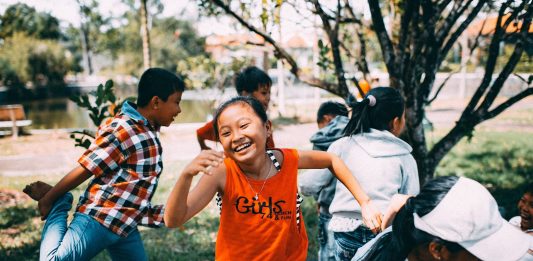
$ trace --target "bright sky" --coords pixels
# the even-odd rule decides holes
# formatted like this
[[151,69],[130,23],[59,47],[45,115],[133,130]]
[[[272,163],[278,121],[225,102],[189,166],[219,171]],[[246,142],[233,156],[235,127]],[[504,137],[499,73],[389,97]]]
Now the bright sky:
[[[76,0],[56,0],[52,1],[42,0],[0,0],[0,12],[4,12],[7,7],[18,2],[21,2],[33,7],[39,11],[49,12],[56,17],[63,21],[75,24],[75,25],[79,24],[80,17],[79,16],[79,7]],[[177,15],[186,8],[190,9],[191,7],[195,7],[195,3],[191,1],[161,0],[165,7],[163,12],[163,16]],[[111,14],[118,15],[125,11],[127,7],[119,0],[107,0],[105,1],[99,1],[100,9],[103,14]]]
[[[79,24],[79,7],[76,0],[0,0],[0,13],[3,13],[7,7],[18,2],[22,2],[33,7],[38,11],[48,12],[59,19],[64,23],[71,23],[77,27]],[[282,27],[284,35],[291,35],[297,32],[301,34],[314,34],[314,30],[311,27],[313,23],[319,21],[313,21],[309,19],[302,19],[301,14],[296,13],[293,8],[284,8],[282,11],[282,19],[283,23]],[[187,19],[192,20],[197,19],[197,10],[196,1],[188,0],[161,0],[165,8],[162,14],[163,17],[174,16],[180,19]],[[235,33],[235,25],[237,22],[233,19],[228,17],[218,18],[212,18],[202,17],[200,21],[197,21],[197,30],[202,35]],[[127,7],[119,0],[106,0],[99,2],[100,13],[105,14],[119,15],[124,12]],[[351,2],[355,8],[364,10],[366,4],[361,4],[361,1],[357,0]],[[303,6],[297,7],[300,11],[306,8]]]

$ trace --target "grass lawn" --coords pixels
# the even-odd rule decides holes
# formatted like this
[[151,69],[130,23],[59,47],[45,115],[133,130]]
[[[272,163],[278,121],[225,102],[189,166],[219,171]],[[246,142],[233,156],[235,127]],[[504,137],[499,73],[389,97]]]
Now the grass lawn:
[[436,175],[444,176],[453,175],[469,177],[478,181],[485,185],[491,192],[498,202],[504,217],[508,219],[519,214],[516,206],[518,201],[521,197],[527,183],[533,181],[533,133],[512,132],[490,132],[484,131],[475,133],[471,140],[465,138],[448,153],[437,168]]
[[[508,132],[492,132],[484,130],[476,133],[471,140],[463,140],[442,161],[437,171],[437,175],[456,175],[474,178],[488,186],[495,196],[502,207],[506,218],[516,214],[516,203],[521,195],[521,190],[527,181],[533,180],[533,141],[531,133]],[[219,220],[218,213],[213,202],[207,209],[186,224],[183,229],[154,229],[140,228],[146,249],[150,260],[214,260],[214,247]],[[24,201],[16,204],[4,205],[0,209],[0,260],[38,260],[38,253],[40,234],[43,223],[39,220],[35,202],[30,201]],[[177,177],[186,162],[176,162],[166,166],[160,180],[158,190],[153,200],[154,204],[164,203]],[[316,230],[317,220],[315,204],[313,198],[306,198],[303,205],[304,215],[310,241],[309,250],[309,260],[315,260],[317,251]],[[1,177],[0,182],[0,188],[7,189],[21,190],[26,184],[39,179],[51,183],[57,182],[63,175],[57,174],[46,176],[16,177]],[[429,133],[428,138],[429,143],[435,142],[440,133]],[[111,260],[106,253],[102,253],[94,260]],[[76,189],[74,193],[76,199],[83,189]],[[86,188],[85,184],[79,188]]]

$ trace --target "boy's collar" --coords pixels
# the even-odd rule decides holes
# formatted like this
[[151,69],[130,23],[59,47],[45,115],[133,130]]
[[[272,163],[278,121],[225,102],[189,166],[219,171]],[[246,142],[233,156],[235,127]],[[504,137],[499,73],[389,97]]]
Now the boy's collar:
[[122,113],[126,115],[137,122],[139,122],[146,126],[151,127],[152,127],[147,119],[143,116],[137,111],[137,105],[134,103],[129,101],[125,101],[127,102],[124,102],[121,109]]

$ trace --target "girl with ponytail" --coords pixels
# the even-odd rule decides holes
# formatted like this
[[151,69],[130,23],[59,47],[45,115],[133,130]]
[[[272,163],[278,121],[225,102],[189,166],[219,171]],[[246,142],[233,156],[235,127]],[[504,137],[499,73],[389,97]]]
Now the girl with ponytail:
[[[416,163],[411,154],[412,149],[408,144],[397,137],[401,132],[404,125],[404,100],[398,91],[389,87],[378,87],[369,91],[367,95],[362,101],[351,104],[352,110],[352,115],[344,131],[344,136],[332,144],[328,151],[340,157],[346,164],[367,193],[373,200],[374,205],[382,214],[386,210],[393,195],[400,193],[414,195],[419,193],[419,183]],[[361,208],[348,191],[341,183],[337,183],[333,200],[329,208],[332,217],[329,227],[334,233],[336,247],[335,260],[351,260],[358,248],[371,240],[378,231],[374,228],[363,225],[361,213]],[[323,170],[325,176],[329,170]],[[330,182],[327,178],[323,182]]]

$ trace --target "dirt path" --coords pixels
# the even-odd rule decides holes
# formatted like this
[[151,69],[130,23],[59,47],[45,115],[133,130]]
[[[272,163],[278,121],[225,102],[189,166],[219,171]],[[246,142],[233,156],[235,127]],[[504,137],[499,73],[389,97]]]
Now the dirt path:
[[[22,136],[15,141],[8,137],[0,139],[0,176],[19,176],[40,175],[59,174],[67,172],[77,165],[76,161],[85,149],[75,147],[66,130],[51,130],[49,131],[35,131],[32,135]],[[181,124],[162,129],[161,136],[161,141],[163,145],[163,154],[164,166],[176,161],[188,161],[195,157],[200,151],[196,138],[195,130],[202,125],[196,122],[195,124]],[[281,147],[293,147],[305,149],[310,147],[308,139],[316,130],[316,124],[307,124],[291,125],[279,127],[275,130],[275,137],[277,145]]]

